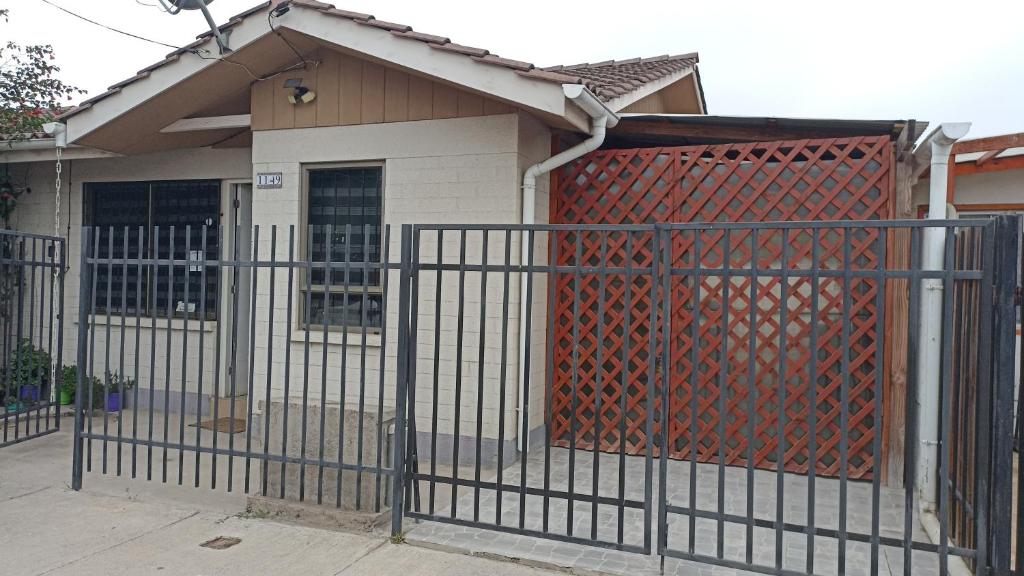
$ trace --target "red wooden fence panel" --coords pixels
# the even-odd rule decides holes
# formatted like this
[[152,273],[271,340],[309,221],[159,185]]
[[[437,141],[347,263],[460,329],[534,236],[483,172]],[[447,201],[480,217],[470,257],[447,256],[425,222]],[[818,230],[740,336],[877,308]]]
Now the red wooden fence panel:
[[[717,462],[720,441],[725,441],[726,464],[745,465],[751,447],[757,468],[776,467],[780,354],[784,354],[787,421],[785,463],[787,471],[806,472],[809,465],[810,330],[817,324],[817,472],[824,475],[838,475],[841,362],[840,323],[829,320],[841,315],[844,291],[851,295],[848,474],[853,478],[870,478],[872,436],[878,432],[873,401],[876,391],[875,338],[877,281],[867,279],[821,278],[816,311],[811,309],[811,279],[790,278],[784,292],[779,277],[758,278],[752,299],[750,278],[731,277],[727,303],[721,278],[702,277],[696,301],[693,276],[673,277],[668,450],[673,458],[689,459],[695,442],[698,462]],[[552,223],[607,224],[683,222],[739,222],[885,219],[892,216],[893,146],[888,136],[598,151],[570,164],[558,176],[553,194]],[[575,410],[577,446],[617,452],[624,440],[627,453],[642,453],[646,449],[645,414],[650,335],[651,277],[633,276],[629,310],[623,301],[627,278],[609,275],[602,296],[597,275],[579,277],[579,317],[574,320],[575,275],[565,273],[556,278],[551,413],[553,442],[564,447],[570,443],[574,385],[578,392]],[[761,231],[754,247],[749,232],[732,232],[727,247],[722,231],[703,231],[699,261],[703,267],[743,267],[779,267],[783,239],[780,231]],[[602,249],[600,235],[583,233],[566,233],[558,238],[558,264],[598,265]],[[631,258],[635,267],[648,266],[653,256],[652,238],[634,236],[627,255],[625,233],[605,236],[603,248],[614,268]],[[877,231],[851,231],[851,268],[870,268],[880,265]],[[820,232],[820,267],[843,267],[843,230]],[[811,257],[811,232],[794,230],[788,236],[790,268],[808,268]],[[695,232],[673,234],[671,259],[675,267],[693,266]],[[753,352],[757,390],[753,445],[748,447],[748,371]],[[699,344],[696,367],[690,362],[695,305],[701,311],[696,327]],[[696,436],[691,437],[691,381],[697,382]],[[719,409],[720,372],[725,367],[728,402],[723,415]],[[781,336],[780,307],[786,306],[786,335]],[[598,370],[600,378],[601,413],[596,415]],[[604,297],[604,318],[598,318],[597,300]],[[756,306],[756,326],[750,326],[750,305]],[[725,439],[719,438],[718,423],[725,417]],[[595,419],[601,418],[601,438],[595,438]],[[599,322],[603,324],[604,342],[597,342]],[[728,326],[722,330],[723,311],[728,310]],[[597,348],[601,348],[602,366],[597,365]]]

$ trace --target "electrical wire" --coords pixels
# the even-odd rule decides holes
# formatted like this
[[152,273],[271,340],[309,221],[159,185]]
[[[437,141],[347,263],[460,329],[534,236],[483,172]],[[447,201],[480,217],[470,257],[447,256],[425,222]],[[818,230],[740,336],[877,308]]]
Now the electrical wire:
[[304,65],[308,65],[310,63],[298,50],[279,30],[274,28],[272,19],[275,11],[271,10],[267,14],[267,20],[270,30],[274,33],[288,46]]
[[151,43],[175,49],[180,49],[179,47],[166,43],[150,39],[103,24],[71,11],[48,0],[40,0],[45,3],[72,16],[92,24],[123,35]]
[[[264,75],[257,75],[249,67],[242,63],[233,61],[223,57],[214,57],[208,56],[209,50],[197,48],[185,49],[181,47],[147,38],[106,25],[71,11],[48,0],[41,0],[42,2],[60,10],[72,16],[99,27],[133,38],[180,51],[189,52],[205,60],[216,60],[242,68],[254,81],[268,80],[286,72],[305,67],[311,63],[318,66],[319,62],[306,60],[291,43],[273,27],[270,21],[270,14],[268,11],[268,22],[270,29],[280,37],[296,54],[300,62],[275,72]],[[157,6],[146,4],[136,0],[140,5]]]

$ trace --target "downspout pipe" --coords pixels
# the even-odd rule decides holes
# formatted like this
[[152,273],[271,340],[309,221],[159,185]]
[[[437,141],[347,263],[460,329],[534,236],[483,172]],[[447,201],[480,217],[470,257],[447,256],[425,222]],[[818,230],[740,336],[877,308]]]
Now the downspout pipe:
[[[590,136],[581,142],[539,163],[530,166],[524,173],[522,183],[521,223],[525,225],[535,224],[536,219],[536,187],[537,179],[551,171],[599,148],[605,140],[607,129],[615,126],[618,122],[618,116],[608,108],[591,92],[582,84],[563,84],[564,96],[586,113],[590,118]],[[528,416],[525,412],[527,353],[527,306],[526,295],[528,286],[527,273],[520,273],[519,358],[518,374],[517,423],[518,448],[521,453],[529,441],[523,433],[523,424]],[[520,263],[525,266],[529,260],[529,247],[526,242],[527,235],[524,230],[520,243]]]
[[[919,444],[917,467],[917,490],[922,511],[935,512],[938,492],[938,457],[940,445],[939,428],[943,289],[943,279],[932,278],[922,280],[920,331],[921,337],[919,346],[917,399],[919,416],[918,433]],[[968,132],[971,123],[942,123],[924,142],[931,147],[929,200],[927,220],[942,220],[947,218],[947,198],[948,168],[953,145]],[[923,234],[922,251],[922,270],[943,271],[946,234],[945,228],[925,228]]]

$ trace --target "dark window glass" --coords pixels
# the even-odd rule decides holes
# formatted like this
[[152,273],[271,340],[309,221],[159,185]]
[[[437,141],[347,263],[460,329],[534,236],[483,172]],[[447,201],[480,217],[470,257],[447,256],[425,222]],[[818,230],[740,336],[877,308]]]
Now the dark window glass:
[[[200,318],[205,293],[206,319],[217,319],[217,269],[207,266],[205,292],[202,280],[202,265],[174,266],[173,277],[168,266],[139,266],[133,259],[152,257],[194,261],[217,259],[219,243],[220,181],[186,181],[91,183],[86,185],[86,221],[95,227],[98,240],[98,256],[129,260],[128,264],[100,265],[97,269],[96,309],[97,313],[167,315],[169,305],[174,317]],[[188,287],[188,303],[185,299],[186,283]],[[140,286],[142,297],[137,298]]]
[[308,177],[307,239],[310,261],[315,262],[330,262],[338,264],[329,276],[323,269],[313,271],[310,280],[313,290],[307,321],[313,324],[327,323],[334,326],[380,328],[382,322],[380,284],[381,274],[379,269],[364,270],[364,264],[380,264],[382,247],[382,167],[353,167],[310,170]]

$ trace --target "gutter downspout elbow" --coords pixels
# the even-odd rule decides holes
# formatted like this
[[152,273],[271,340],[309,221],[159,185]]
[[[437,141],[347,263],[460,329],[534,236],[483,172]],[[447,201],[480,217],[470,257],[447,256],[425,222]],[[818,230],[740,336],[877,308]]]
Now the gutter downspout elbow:
[[[581,84],[567,84],[562,86],[565,96],[591,117],[590,137],[542,162],[530,166],[524,173],[522,183],[521,223],[525,225],[535,224],[536,216],[536,185],[537,179],[553,170],[600,148],[606,137],[607,129],[616,126],[618,117]],[[524,431],[524,423],[528,421],[525,404],[526,396],[528,360],[527,337],[527,317],[528,309],[526,297],[529,286],[527,273],[521,271],[519,295],[520,302],[518,384],[517,414],[518,448],[521,453],[528,443],[529,430]],[[523,230],[520,241],[520,265],[526,266],[530,258],[530,246],[526,243],[527,233]]]

